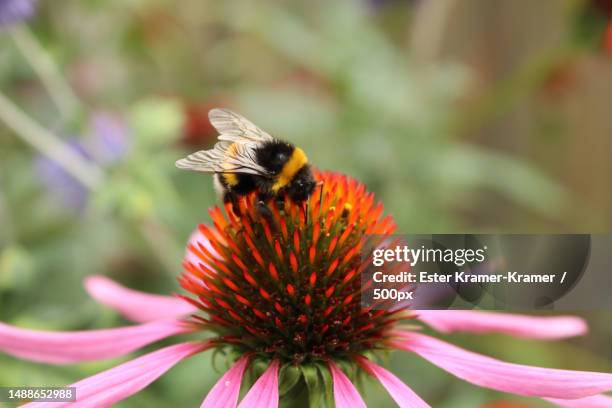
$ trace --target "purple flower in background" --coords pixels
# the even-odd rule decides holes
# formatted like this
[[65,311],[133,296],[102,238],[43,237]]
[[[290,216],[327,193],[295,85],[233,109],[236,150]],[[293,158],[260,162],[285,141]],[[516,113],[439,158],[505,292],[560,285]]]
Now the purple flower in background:
[[[97,112],[92,115],[89,122],[89,129],[85,138],[70,138],[66,144],[86,160],[95,162],[103,167],[111,165],[123,158],[128,150],[128,128],[120,116],[106,112]],[[81,211],[85,208],[89,195],[88,189],[62,167],[52,160],[44,156],[40,156],[36,160],[35,165],[36,171],[45,187],[49,192],[70,209],[76,211]]]
[[99,163],[104,165],[113,163],[121,159],[128,149],[128,130],[127,125],[120,116],[109,112],[98,112],[93,114],[90,121],[89,138],[89,144],[91,151],[95,158]]
[[[84,209],[86,205],[88,196],[88,190],[83,184],[55,162],[46,156],[38,156],[35,162],[35,170],[46,189],[55,197],[70,209],[76,211],[80,211]],[[92,159],[79,140],[75,138],[72,138],[67,141],[67,145],[76,153],[88,161]]]
[[29,18],[34,14],[36,7],[37,0],[0,0],[0,27],[3,26],[18,23]]

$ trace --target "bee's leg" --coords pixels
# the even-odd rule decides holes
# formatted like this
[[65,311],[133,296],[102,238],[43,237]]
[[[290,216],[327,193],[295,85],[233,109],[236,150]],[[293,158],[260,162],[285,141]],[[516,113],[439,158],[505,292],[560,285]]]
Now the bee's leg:
[[284,211],[285,200],[286,198],[286,194],[278,194],[276,197],[276,203],[277,207],[280,211]]
[[226,191],[223,197],[224,204],[225,203],[231,203],[233,213],[238,217],[240,217],[241,213],[238,201],[238,196],[235,192],[231,191]]
[[266,203],[271,197],[270,193],[263,192],[259,192],[257,199],[257,207],[258,211],[262,217],[266,219],[271,226],[274,226],[273,219],[273,214],[271,210]]

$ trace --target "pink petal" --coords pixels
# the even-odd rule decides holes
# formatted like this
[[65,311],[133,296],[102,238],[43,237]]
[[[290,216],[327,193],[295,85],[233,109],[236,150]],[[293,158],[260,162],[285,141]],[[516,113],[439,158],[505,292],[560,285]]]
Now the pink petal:
[[68,386],[76,388],[76,395],[77,401],[73,403],[33,403],[25,405],[25,407],[46,407],[53,408],[70,406],[71,407],[105,407],[130,396],[140,391],[158,378],[180,361],[209,347],[209,343],[185,343],[167,347],[145,355]]
[[404,339],[391,341],[391,345],[397,348],[414,352],[434,364],[460,378],[477,385],[501,391],[527,396],[549,397],[566,399],[581,398],[607,391],[612,389],[612,374],[591,372],[551,369],[508,363],[474,353],[420,333],[408,332],[396,332]]
[[456,331],[463,331],[477,333],[495,332],[508,334],[520,337],[540,339],[556,339],[581,335],[585,334],[588,329],[584,320],[578,317],[570,316],[558,316],[552,317],[534,316],[478,311],[444,310],[417,311],[417,318],[440,332],[448,333]]
[[188,326],[179,321],[158,321],[140,325],[120,328],[85,331],[63,332],[53,332],[24,329],[0,323],[0,351],[28,360],[46,363],[63,364],[112,358],[122,356],[158,340],[174,335],[193,331]]
[[210,391],[203,402],[200,408],[216,408],[220,407],[229,408],[234,408],[236,407],[243,376],[250,359],[248,356],[244,356],[237,361],[219,380]]
[[544,399],[563,408],[608,408],[612,407],[612,397],[605,395],[595,395],[589,397],[577,399],[569,400],[548,398]]
[[386,389],[397,404],[402,408],[430,408],[430,406],[424,401],[411,389],[396,376],[389,371],[369,360],[367,358],[359,357],[357,361],[368,372],[380,381],[380,382]]
[[85,288],[92,297],[99,302],[119,312],[127,318],[133,321],[140,322],[145,322],[173,318],[190,314],[196,311],[195,307],[182,299],[176,297],[148,294],[130,289],[123,286],[106,277],[96,275],[85,279]]
[[355,387],[344,373],[338,368],[336,364],[330,361],[329,366],[332,375],[334,398],[336,408],[366,408],[366,405]]
[[274,360],[259,379],[255,383],[241,402],[238,408],[277,408],[279,401],[278,378],[279,365],[280,365],[278,360]]

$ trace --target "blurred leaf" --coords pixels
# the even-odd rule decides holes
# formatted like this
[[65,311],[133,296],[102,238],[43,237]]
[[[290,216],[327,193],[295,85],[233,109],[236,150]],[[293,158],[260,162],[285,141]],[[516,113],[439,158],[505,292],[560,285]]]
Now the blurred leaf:
[[24,288],[32,284],[35,276],[34,260],[25,248],[15,245],[4,248],[0,253],[0,290],[7,290]]
[[137,142],[144,148],[156,147],[168,144],[178,139],[178,132],[183,120],[181,105],[175,100],[167,98],[149,98],[138,102],[131,107],[128,113],[128,122],[136,137]]
[[130,220],[143,220],[149,218],[153,213],[154,206],[152,197],[146,189],[129,179],[119,178],[110,183],[107,183],[94,194],[92,201],[93,205],[103,211],[117,212],[124,218]]

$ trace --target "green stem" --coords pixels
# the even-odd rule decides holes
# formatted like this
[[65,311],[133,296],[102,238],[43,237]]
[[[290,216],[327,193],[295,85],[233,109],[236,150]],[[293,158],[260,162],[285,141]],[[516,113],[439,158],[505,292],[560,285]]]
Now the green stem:
[[0,119],[22,139],[37,150],[51,159],[88,188],[93,190],[103,181],[104,175],[101,169],[93,163],[87,161],[71,149],[55,135],[41,126],[24,113],[5,96],[0,92]]
[[49,54],[41,45],[34,35],[23,25],[18,25],[10,30],[13,39],[16,45],[40,79],[53,101],[64,118],[70,119],[77,110],[80,105],[79,101],[73,92],[71,87],[67,84],[60,72],[56,64]]

